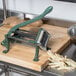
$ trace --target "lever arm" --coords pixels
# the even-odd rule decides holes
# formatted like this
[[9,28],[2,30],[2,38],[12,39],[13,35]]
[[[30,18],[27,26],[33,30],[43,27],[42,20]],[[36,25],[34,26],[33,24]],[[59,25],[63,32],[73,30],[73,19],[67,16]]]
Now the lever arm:
[[19,28],[27,25],[36,21],[40,20],[41,19],[46,15],[52,11],[53,7],[51,6],[49,6],[49,7],[45,9],[45,10],[42,14],[35,18],[24,22],[17,25],[10,29],[10,31],[8,33],[9,36],[12,32],[14,32]]
[[10,45],[10,41],[8,39],[9,36],[11,36],[11,34],[15,32],[15,31],[21,27],[25,26],[38,20],[42,19],[42,18],[53,10],[53,8],[54,7],[50,6],[49,7],[45,9],[45,10],[42,14],[35,18],[21,23],[16,25],[17,26],[12,27],[9,31],[5,36],[5,38],[2,42],[1,44],[6,47],[6,48],[7,49],[2,52],[7,53],[9,51]]

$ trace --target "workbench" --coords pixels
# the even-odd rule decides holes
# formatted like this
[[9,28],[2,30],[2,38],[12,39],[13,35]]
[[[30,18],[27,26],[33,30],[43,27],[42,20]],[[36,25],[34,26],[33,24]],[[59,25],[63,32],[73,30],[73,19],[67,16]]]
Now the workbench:
[[[20,75],[28,76],[28,75],[31,76],[32,75],[32,76],[59,76],[59,74],[58,74],[53,71],[54,72],[47,70],[47,67],[42,72],[35,71],[27,68],[22,67],[17,65],[13,65],[14,64],[6,63],[6,62],[2,62],[0,61],[0,69],[2,69],[2,71],[0,71],[0,76],[5,73],[5,76],[10,76],[11,74],[10,73],[13,73],[13,72],[16,73],[16,75],[19,75],[20,76]],[[74,52],[74,50],[76,50],[76,45],[72,44],[67,47],[67,48],[64,50],[65,52],[70,50],[71,52],[70,52],[69,53],[67,52],[67,54],[69,54],[72,59],[72,57],[76,59],[76,57],[74,55],[73,56],[71,56],[71,53],[73,51]],[[70,72],[70,73],[65,73],[64,76],[75,76],[76,75],[76,71]],[[68,55],[67,55],[69,57]],[[74,54],[75,54],[75,53]]]
[[[6,62],[16,65],[20,66],[34,70],[39,71],[41,71],[47,66],[48,62],[48,57],[47,52],[40,50],[39,59],[39,61],[38,62],[34,62],[33,59],[35,52],[35,48],[34,47],[30,47],[20,44],[13,44],[13,45],[10,50],[7,54],[2,53],[2,52],[5,48],[1,45],[0,46],[0,60]],[[63,51],[70,43],[70,38],[67,34],[67,28],[64,28],[50,25],[44,24],[40,27],[43,28],[48,31],[51,35],[51,37],[49,41],[48,45],[51,49],[52,52],[56,52],[59,53]],[[8,32],[10,28],[8,27],[7,29],[6,26],[2,26],[1,28],[0,26],[0,32],[1,32],[0,34],[1,38],[0,36],[0,41],[1,43],[4,38],[4,35]]]

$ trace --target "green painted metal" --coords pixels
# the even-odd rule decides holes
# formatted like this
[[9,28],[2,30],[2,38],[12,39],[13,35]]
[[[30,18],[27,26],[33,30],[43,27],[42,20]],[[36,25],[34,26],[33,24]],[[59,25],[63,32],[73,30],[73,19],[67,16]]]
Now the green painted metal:
[[[12,34],[13,33],[21,27],[25,26],[38,20],[42,19],[42,18],[53,10],[53,8],[54,7],[50,6],[49,7],[45,9],[45,10],[42,14],[35,18],[21,23],[11,28],[7,34],[5,35],[5,39],[3,40],[1,44],[6,47],[6,50],[3,51],[3,53],[7,53],[9,51],[10,45],[10,40],[7,38],[10,37]],[[38,48],[36,45],[36,52],[35,56],[34,61],[38,61],[38,60],[39,46]],[[36,42],[33,41],[28,41],[34,43]]]
[[39,46],[36,46],[36,50],[35,55],[33,61],[39,61]]
[[5,24],[0,24],[0,27],[4,25]]
[[7,39],[7,35],[5,35],[5,40],[2,41],[1,45],[5,46],[6,48],[3,52],[3,53],[7,53],[9,50],[10,46],[10,42],[8,38]]
[[27,25],[36,21],[37,21],[41,19],[46,15],[52,11],[53,7],[51,6],[49,6],[49,7],[45,9],[45,10],[42,14],[35,18],[24,22],[17,25],[10,29],[10,32],[9,30],[8,35],[11,35],[12,32],[14,32],[19,28]]

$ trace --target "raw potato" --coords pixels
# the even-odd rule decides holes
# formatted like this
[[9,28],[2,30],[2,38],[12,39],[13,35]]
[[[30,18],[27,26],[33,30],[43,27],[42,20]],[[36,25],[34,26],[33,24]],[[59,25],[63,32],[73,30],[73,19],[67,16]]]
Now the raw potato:
[[57,68],[55,69],[64,71],[67,70],[65,71],[70,71],[74,69],[76,69],[76,62],[71,59],[67,58],[66,56],[64,57],[58,54],[54,53],[49,50],[48,52],[47,52],[49,56],[49,62],[50,60],[49,65],[49,67],[52,68]]
[[[6,28],[12,28],[12,27],[17,25],[18,24],[22,23],[23,22],[28,20],[26,19],[24,20],[19,18],[15,16],[11,16],[13,17],[10,17],[3,21],[3,23]],[[30,30],[34,28],[39,27],[43,24],[42,20],[38,20],[38,21],[32,23],[26,26],[21,27],[20,29],[26,30]]]

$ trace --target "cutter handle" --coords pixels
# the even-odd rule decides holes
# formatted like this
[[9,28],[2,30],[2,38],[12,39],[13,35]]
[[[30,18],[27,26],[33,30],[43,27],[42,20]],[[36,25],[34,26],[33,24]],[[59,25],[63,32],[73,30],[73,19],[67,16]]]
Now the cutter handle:
[[44,12],[38,16],[33,19],[23,22],[11,28],[9,32],[8,31],[8,35],[9,35],[13,32],[17,30],[17,29],[21,27],[26,26],[31,23],[32,23],[41,19],[46,15],[52,11],[53,7],[52,6],[48,6],[50,7],[46,8]]
[[45,15],[46,15],[52,11],[54,9],[52,8],[54,7],[50,6],[48,7],[47,7],[43,13]]

